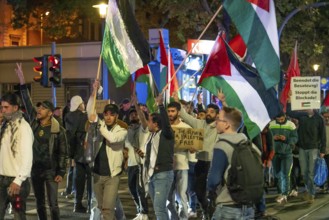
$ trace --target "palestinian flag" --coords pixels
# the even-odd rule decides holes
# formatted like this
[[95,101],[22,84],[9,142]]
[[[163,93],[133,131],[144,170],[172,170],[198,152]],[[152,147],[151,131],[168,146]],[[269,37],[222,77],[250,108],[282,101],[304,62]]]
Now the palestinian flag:
[[210,92],[216,95],[220,88],[225,93],[227,105],[238,108],[243,114],[244,123],[247,129],[249,137],[252,138],[259,134],[271,119],[275,117],[281,110],[278,100],[276,97],[276,92],[273,88],[266,90],[265,86],[255,69],[240,62],[228,46],[220,36],[218,36],[212,50],[198,84],[210,91]]
[[124,85],[127,81],[132,73],[141,68],[151,60],[148,43],[140,29],[133,13],[129,0],[109,0],[104,34],[101,54],[111,73],[117,87]]
[[147,90],[148,88],[147,94],[148,94],[147,98],[146,105],[151,113],[155,112],[156,108],[155,101],[155,86],[152,74],[150,70],[148,65],[145,65],[144,67],[140,69],[135,72],[135,81],[138,82],[142,82],[146,84],[147,84]]
[[170,97],[172,96],[173,92],[178,91],[178,82],[176,74],[174,77],[175,71],[173,60],[170,52],[170,48],[168,51],[168,55],[167,56],[166,48],[164,44],[164,42],[161,31],[159,31],[160,39],[160,43],[159,47],[160,51],[160,88],[161,90],[165,87],[168,82],[170,82],[166,90],[166,103],[169,103]]
[[276,85],[280,79],[280,67],[279,48],[279,44],[274,1],[270,0],[224,0],[224,7],[234,23],[247,46],[248,51],[267,89]]

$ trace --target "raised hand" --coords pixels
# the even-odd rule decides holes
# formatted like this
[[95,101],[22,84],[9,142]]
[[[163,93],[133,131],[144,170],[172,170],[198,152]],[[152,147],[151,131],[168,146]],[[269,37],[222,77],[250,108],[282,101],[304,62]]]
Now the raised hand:
[[163,105],[163,96],[164,95],[160,94],[156,97],[156,102],[158,106],[161,105]]
[[172,93],[172,96],[175,102],[179,102],[179,99],[177,91],[176,91]]

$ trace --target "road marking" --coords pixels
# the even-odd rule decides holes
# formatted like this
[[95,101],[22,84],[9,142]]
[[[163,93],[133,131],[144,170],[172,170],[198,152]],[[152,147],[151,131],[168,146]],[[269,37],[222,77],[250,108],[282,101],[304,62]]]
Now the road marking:
[[311,211],[299,218],[296,220],[301,220],[306,218],[307,217],[311,214],[320,209],[328,204],[329,204],[329,201],[319,206],[313,210]]

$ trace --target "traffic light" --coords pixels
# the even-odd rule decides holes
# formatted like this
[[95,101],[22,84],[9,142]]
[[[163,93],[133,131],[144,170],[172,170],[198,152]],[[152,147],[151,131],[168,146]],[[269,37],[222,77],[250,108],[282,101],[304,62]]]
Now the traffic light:
[[61,87],[62,81],[62,75],[61,77],[62,71],[62,59],[60,54],[55,54],[57,55],[49,56],[49,62],[53,64],[52,65],[49,69],[51,73],[51,75],[49,79],[49,81],[51,81],[55,87]]
[[44,87],[48,87],[48,63],[47,56],[45,55],[41,57],[35,57],[34,56],[33,61],[37,63],[37,66],[34,67],[33,70],[38,73],[40,74],[38,75],[33,78],[35,82],[40,82],[40,84]]

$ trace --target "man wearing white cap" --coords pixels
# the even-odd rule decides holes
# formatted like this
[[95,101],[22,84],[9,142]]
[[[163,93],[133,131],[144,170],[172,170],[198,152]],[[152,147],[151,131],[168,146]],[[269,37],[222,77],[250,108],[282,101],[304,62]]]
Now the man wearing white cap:
[[67,133],[68,140],[70,147],[69,153],[69,157],[74,160],[75,164],[74,173],[74,177],[73,175],[76,190],[75,197],[75,201],[74,208],[73,212],[79,212],[84,213],[89,210],[82,205],[82,201],[84,190],[86,178],[87,178],[88,205],[90,208],[91,192],[91,173],[90,168],[85,160],[84,154],[84,150],[83,146],[86,133],[85,129],[85,125],[87,121],[88,117],[85,111],[85,106],[83,101],[80,96],[72,96],[70,103],[70,111],[65,117],[65,122]]

